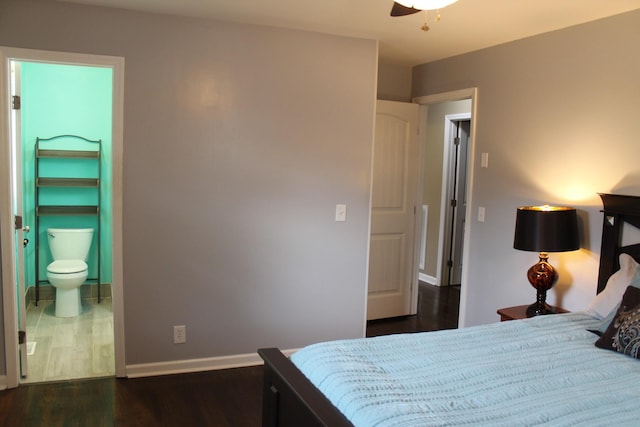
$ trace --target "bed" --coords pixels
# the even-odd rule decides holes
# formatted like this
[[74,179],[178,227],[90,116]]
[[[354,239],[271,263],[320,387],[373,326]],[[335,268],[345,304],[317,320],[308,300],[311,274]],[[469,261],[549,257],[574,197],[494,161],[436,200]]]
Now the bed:
[[287,357],[275,347],[257,350],[264,361],[263,426],[406,426],[439,425],[637,425],[640,418],[640,360],[640,342],[635,342],[640,312],[640,244],[622,246],[622,231],[629,225],[640,229],[640,197],[600,194],[604,205],[601,255],[597,289],[598,295],[587,310],[453,330],[335,341],[310,345]]

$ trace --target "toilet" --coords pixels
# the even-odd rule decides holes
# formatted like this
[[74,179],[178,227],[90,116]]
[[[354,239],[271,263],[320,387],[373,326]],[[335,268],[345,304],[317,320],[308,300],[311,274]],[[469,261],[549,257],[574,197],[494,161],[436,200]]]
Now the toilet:
[[47,232],[49,247],[54,261],[47,266],[47,280],[56,288],[55,317],[71,317],[78,316],[82,310],[80,292],[80,287],[88,277],[88,267],[86,263],[94,231],[92,228],[72,229],[49,228]]

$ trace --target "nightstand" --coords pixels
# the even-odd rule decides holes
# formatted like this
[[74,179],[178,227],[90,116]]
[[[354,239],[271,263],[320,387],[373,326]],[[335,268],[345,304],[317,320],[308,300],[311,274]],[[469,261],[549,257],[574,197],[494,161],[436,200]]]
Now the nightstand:
[[[497,312],[500,316],[500,321],[506,321],[522,319],[526,319],[526,312],[528,305],[522,305],[518,306],[510,307],[498,309]],[[563,309],[559,307],[552,307],[555,311],[556,314],[570,312],[567,310]]]

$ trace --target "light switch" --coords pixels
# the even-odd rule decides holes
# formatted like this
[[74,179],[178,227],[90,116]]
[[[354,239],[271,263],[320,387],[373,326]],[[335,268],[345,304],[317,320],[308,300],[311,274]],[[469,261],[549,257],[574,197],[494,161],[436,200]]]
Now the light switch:
[[487,154],[486,152],[481,154],[481,167],[484,168],[488,168],[488,152]]
[[478,210],[478,216],[477,218],[479,222],[484,222],[485,220],[485,208],[483,207],[479,207]]
[[335,221],[338,222],[342,222],[346,221],[346,211],[347,207],[346,204],[337,204],[336,206]]

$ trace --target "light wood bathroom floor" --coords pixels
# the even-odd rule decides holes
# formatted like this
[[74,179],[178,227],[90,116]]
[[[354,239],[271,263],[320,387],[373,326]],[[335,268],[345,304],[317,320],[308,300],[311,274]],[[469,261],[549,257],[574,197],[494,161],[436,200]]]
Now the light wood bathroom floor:
[[79,316],[71,318],[58,318],[54,316],[55,306],[53,301],[40,301],[37,307],[30,303],[27,308],[27,339],[29,351],[28,360],[28,375],[20,381],[24,384],[84,378],[111,376],[115,375],[113,321],[111,298],[103,298],[99,305],[96,299],[83,300],[83,312]]

